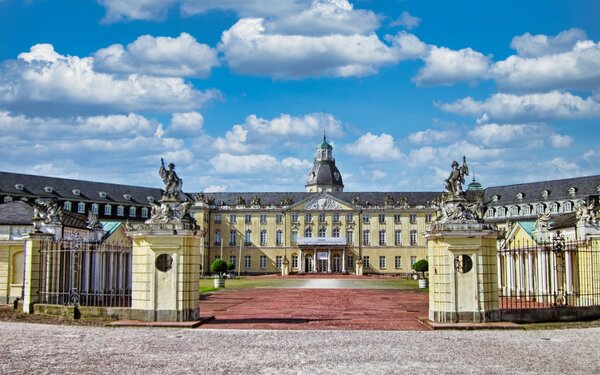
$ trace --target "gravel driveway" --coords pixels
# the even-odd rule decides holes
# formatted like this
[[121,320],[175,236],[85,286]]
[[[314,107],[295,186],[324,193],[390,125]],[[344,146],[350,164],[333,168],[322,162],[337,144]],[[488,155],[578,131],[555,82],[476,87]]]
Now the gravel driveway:
[[57,326],[23,323],[0,322],[0,374],[27,374],[36,373],[59,374],[125,374],[129,373],[152,374],[192,373],[199,374],[313,374],[317,373],[336,374],[444,373],[451,374],[478,373],[494,374],[507,373],[549,373],[587,374],[600,373],[600,328],[541,331],[443,331],[421,332],[373,331],[281,331],[161,329]]

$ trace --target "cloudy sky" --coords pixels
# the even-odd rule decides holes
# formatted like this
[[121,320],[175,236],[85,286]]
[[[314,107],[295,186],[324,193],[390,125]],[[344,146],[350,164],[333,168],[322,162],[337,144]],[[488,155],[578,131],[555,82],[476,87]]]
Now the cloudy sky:
[[302,191],[315,151],[325,128],[348,191],[374,191],[441,190],[452,161],[466,155],[471,171],[484,186],[600,174],[600,3],[594,0],[546,1],[331,0],[0,0],[0,170],[147,186],[163,187],[157,174],[160,158],[175,163],[184,182],[184,191]]

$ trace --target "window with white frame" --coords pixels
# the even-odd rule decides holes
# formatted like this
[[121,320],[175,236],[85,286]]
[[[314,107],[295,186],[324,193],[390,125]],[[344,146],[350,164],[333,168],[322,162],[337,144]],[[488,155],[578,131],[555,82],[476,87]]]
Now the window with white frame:
[[394,214],[394,222],[395,224],[399,224],[401,223],[401,219],[402,215],[400,214]]
[[266,224],[267,222],[267,215],[265,214],[261,214],[260,217],[260,223],[262,224]]
[[549,205],[551,213],[558,213],[558,204],[555,202],[553,202]]
[[354,244],[354,239],[353,230],[347,230],[346,232],[346,236],[347,244],[351,244],[350,245]]
[[214,239],[214,244],[220,246],[221,244],[222,239],[221,232],[220,230],[215,230]]
[[99,211],[99,205],[97,203],[93,203],[91,206],[91,210],[94,215],[98,215]]
[[528,205],[526,205],[522,207],[523,216],[524,215],[530,215],[531,213],[531,207]]
[[347,267],[351,269],[355,268],[354,267],[354,256],[351,255],[347,257]]
[[137,213],[137,211],[136,207],[130,207],[129,210],[129,217],[135,217]]
[[292,267],[293,269],[297,269],[298,267],[298,256],[297,254],[293,254],[292,257]]
[[124,206],[119,205],[117,208],[117,216],[124,216]]
[[229,258],[229,263],[234,265],[235,267],[236,263],[236,256],[234,255],[230,255]]
[[318,231],[318,237],[322,238],[326,237],[326,228],[324,227],[320,227]]
[[221,224],[222,220],[222,218],[221,214],[215,214],[214,217],[214,223],[217,224]]
[[563,205],[563,212],[571,212],[572,210],[572,203],[570,202],[565,202]]
[[394,232],[394,244],[397,246],[401,246],[402,244],[402,232],[400,229],[396,229]]
[[365,268],[370,268],[370,257],[368,256],[364,256],[363,259],[363,263]]
[[379,246],[385,246],[386,244],[386,234],[385,230],[380,230],[379,233]]
[[486,219],[487,218],[490,218],[494,216],[494,209],[492,208],[488,208],[485,214]]
[[411,224],[415,224],[417,221],[417,215],[415,214],[410,214],[409,216],[409,220]]
[[5,202],[3,203],[8,203],[13,201],[13,198],[10,196],[5,196],[3,200]]
[[141,211],[141,216],[142,218],[146,218],[148,217],[148,213],[149,213],[148,209],[149,208],[143,207]]
[[411,269],[412,267],[416,262],[417,260],[417,257],[415,256],[411,256],[411,261],[410,259],[411,265]]
[[110,204],[106,204],[104,207],[104,215],[112,215],[112,206]]
[[251,257],[250,255],[246,255],[244,259],[244,265],[246,269],[252,268],[251,267]]
[[283,215],[281,214],[276,214],[275,219],[276,217],[276,224],[280,224],[283,223]]
[[267,261],[267,257],[263,255],[261,255],[259,259],[259,266],[261,269],[265,269],[266,267]]
[[282,230],[277,230],[276,233],[276,246],[282,246],[283,244],[283,234]]
[[304,233],[304,237],[311,238],[312,236],[312,229],[313,228],[309,227],[305,229]]
[[346,215],[346,222],[349,223],[353,222],[353,214],[351,213],[347,214]]
[[252,231],[249,229],[248,228],[245,232],[245,245],[247,246],[251,245],[252,241]]
[[246,214],[245,217],[245,222],[246,224],[250,224],[252,220],[252,215],[250,214]]
[[431,223],[432,221],[432,214],[426,214],[425,217],[425,222],[427,223]]
[[506,209],[504,207],[500,207],[497,209],[498,217],[505,217],[506,215]]
[[363,214],[363,223],[367,224],[370,223],[370,215],[368,214]]
[[384,256],[379,256],[379,268],[381,269],[385,269],[386,267],[386,257]]
[[339,223],[340,219],[340,214],[338,213],[334,213],[332,217],[333,224],[334,223]]
[[518,216],[519,213],[518,206],[511,206],[510,209],[510,216]]
[[397,269],[401,269],[402,267],[402,260],[401,256],[395,256],[395,268]]
[[536,214],[543,214],[544,212],[544,208],[543,204],[538,204],[537,206],[536,204],[535,210]]
[[319,223],[325,223],[326,221],[326,215],[323,213],[319,213],[318,217]]
[[[65,201],[63,204],[63,210],[67,211],[71,211],[72,207],[72,203],[69,201]],[[7,198],[10,198],[12,201],[12,198],[8,196],[4,198],[5,203],[9,202],[11,201],[7,201]]]
[[291,233],[291,244],[296,245],[298,241],[298,232],[297,230],[293,230]]
[[312,214],[310,213],[306,213],[305,216],[305,223],[311,223],[312,221]]
[[236,230],[231,230],[230,232],[229,241],[229,245],[231,246],[235,246],[236,244],[236,240],[237,234]]
[[370,231],[368,230],[364,230],[363,233],[363,245],[365,246],[369,246],[370,244]]
[[411,230],[410,233],[410,244],[411,246],[415,246],[419,243],[418,242],[417,230]]
[[275,263],[277,268],[281,268],[282,266],[282,256],[276,256]]
[[379,214],[378,216],[378,220],[380,224],[385,224],[385,214]]
[[332,231],[332,237],[337,238],[341,237],[340,236],[340,229],[338,228],[334,228]]
[[299,218],[297,213],[292,213],[291,215],[291,219],[292,223],[298,223],[298,218]]
[[267,244],[267,231],[263,229],[260,233],[260,242],[261,246],[266,246]]
[[85,213],[85,203],[83,202],[79,202],[78,205],[78,211],[76,212],[81,213]]
[[235,214],[231,214],[229,217],[229,220],[230,224],[236,224],[237,220],[237,216]]

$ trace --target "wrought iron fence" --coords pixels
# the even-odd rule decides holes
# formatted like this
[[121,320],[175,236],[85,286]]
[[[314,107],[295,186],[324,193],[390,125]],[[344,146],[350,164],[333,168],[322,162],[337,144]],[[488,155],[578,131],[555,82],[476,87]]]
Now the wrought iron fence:
[[84,306],[122,307],[131,307],[132,261],[132,247],[130,242],[123,242],[103,244],[85,242],[78,235],[70,240],[53,240],[42,243],[40,254],[40,285],[39,294],[41,303]]
[[598,242],[571,240],[567,240],[559,233],[551,241],[539,243],[515,241],[499,250],[498,254],[499,276],[499,303],[501,309],[573,307],[600,306],[600,247]]

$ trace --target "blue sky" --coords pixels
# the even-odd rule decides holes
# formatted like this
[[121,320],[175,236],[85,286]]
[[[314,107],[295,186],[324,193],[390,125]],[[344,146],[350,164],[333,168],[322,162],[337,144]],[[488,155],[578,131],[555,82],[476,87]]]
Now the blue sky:
[[441,190],[452,161],[466,155],[472,173],[485,186],[599,174],[600,143],[596,135],[600,118],[600,7],[595,0],[478,2],[474,1],[312,0],[97,0],[0,0],[0,170],[150,186],[162,186],[156,171],[161,157],[175,164],[187,191],[302,191],[317,145],[325,128],[348,191],[388,191]]

